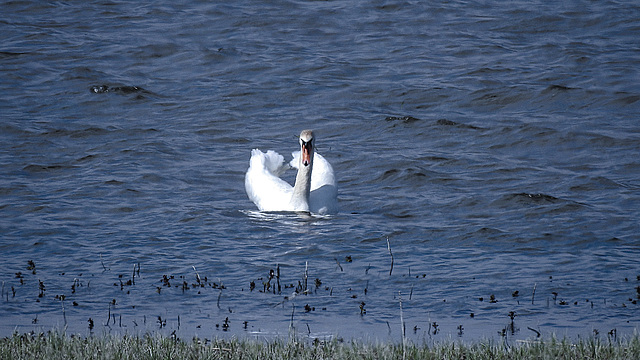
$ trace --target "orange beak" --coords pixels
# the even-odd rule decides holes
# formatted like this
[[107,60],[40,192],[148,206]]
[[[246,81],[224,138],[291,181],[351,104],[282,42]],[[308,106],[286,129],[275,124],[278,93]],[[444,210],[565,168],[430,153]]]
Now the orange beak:
[[302,148],[302,163],[304,166],[308,166],[311,162],[311,156],[312,146],[310,142],[306,143],[303,143]]

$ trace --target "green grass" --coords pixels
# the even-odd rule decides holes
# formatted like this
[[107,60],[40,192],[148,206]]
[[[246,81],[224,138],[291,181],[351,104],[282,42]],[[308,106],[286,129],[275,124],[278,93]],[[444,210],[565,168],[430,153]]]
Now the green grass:
[[487,341],[468,344],[453,341],[446,343],[427,345],[408,344],[404,350],[402,344],[378,344],[334,341],[313,343],[288,340],[225,340],[203,341],[196,339],[186,341],[157,335],[131,336],[121,336],[109,335],[88,337],[68,336],[58,332],[35,334],[14,335],[0,340],[0,359],[205,359],[408,359],[640,359],[640,336],[636,334],[631,338],[616,342],[605,341],[594,338],[576,341],[551,339],[547,341],[521,343],[508,347],[501,344]]

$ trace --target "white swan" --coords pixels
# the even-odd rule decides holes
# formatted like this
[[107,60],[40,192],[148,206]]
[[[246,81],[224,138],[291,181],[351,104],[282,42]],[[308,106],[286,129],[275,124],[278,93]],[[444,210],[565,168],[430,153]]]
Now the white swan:
[[[331,214],[337,212],[337,189],[333,169],[329,163],[320,155],[315,152],[314,133],[310,130],[305,130],[301,132],[299,140],[301,150],[292,153],[293,159],[289,164],[285,164],[283,156],[271,150],[265,153],[258,149],[253,149],[249,168],[245,177],[245,188],[248,196],[256,205],[260,211],[292,211],[309,212],[317,214]],[[292,167],[298,169],[294,187],[279,177],[286,171]]]

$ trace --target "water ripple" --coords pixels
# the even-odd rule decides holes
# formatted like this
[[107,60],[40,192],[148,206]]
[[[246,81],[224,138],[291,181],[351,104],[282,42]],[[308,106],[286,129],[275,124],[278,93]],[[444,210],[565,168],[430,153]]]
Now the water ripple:
[[[180,337],[269,336],[299,334],[400,340],[398,305],[401,297],[410,340],[475,339],[506,332],[515,313],[508,341],[536,336],[528,327],[544,334],[590,335],[593,330],[631,333],[636,326],[638,274],[639,163],[637,21],[639,10],[632,2],[576,4],[548,3],[483,4],[451,2],[330,2],[154,4],[88,2],[81,4],[12,2],[3,7],[0,90],[0,234],[2,297],[0,334],[67,326],[68,331],[87,334],[89,317],[97,325],[92,331],[177,333]],[[252,147],[289,155],[302,128],[316,128],[318,151],[332,163],[337,175],[341,213],[327,217],[258,212],[245,195],[243,180]]]

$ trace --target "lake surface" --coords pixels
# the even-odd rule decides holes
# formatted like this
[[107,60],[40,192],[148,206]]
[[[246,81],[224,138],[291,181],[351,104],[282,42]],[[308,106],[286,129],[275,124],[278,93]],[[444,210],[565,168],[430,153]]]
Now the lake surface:
[[[224,3],[196,1],[153,2],[101,1],[69,2],[12,1],[0,4],[0,281],[0,335],[63,328],[78,334],[162,332],[182,337],[300,337],[399,341],[403,335],[411,341],[504,339],[508,342],[548,335],[613,338],[632,334],[640,325],[640,65],[640,8],[635,1],[569,2],[293,1]],[[259,213],[243,191],[251,148],[272,149],[288,157],[297,147],[296,135],[304,128],[315,129],[318,152],[333,164],[338,182],[340,213],[327,217]]]

